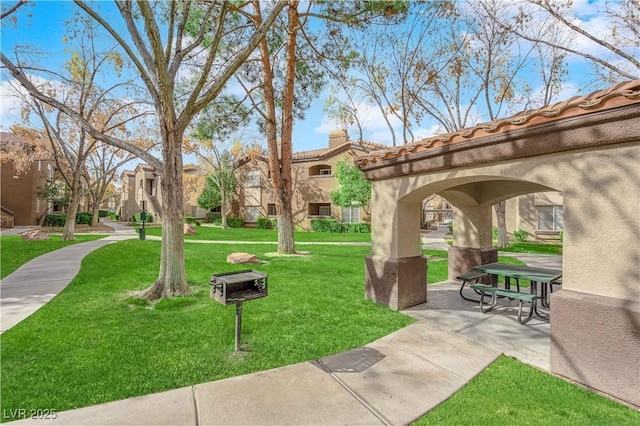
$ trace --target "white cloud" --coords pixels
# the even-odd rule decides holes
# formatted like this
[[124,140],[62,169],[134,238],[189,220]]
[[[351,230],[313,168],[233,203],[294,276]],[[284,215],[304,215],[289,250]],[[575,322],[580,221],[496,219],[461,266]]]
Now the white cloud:
[[0,126],[3,131],[8,131],[11,125],[15,124],[20,121],[20,111],[23,105],[23,101],[21,95],[25,96],[27,93],[25,89],[20,86],[16,80],[12,79],[13,80],[3,80],[0,84]]

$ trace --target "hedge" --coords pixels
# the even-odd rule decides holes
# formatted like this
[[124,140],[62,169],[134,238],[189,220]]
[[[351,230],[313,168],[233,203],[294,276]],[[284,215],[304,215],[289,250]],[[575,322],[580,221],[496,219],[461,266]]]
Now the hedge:
[[99,210],[99,217],[111,217],[109,216],[113,213],[107,210]]
[[44,219],[43,226],[62,227],[64,226],[66,219],[66,215],[64,214],[47,214]]
[[[62,227],[65,225],[66,218],[66,214],[47,214],[44,219],[43,226]],[[93,214],[90,212],[77,212],[76,217],[75,224],[81,224],[90,225],[92,220]]]
[[311,224],[313,231],[318,232],[347,233],[370,233],[370,224],[366,223],[343,223],[333,219],[311,219]]
[[[142,222],[140,212],[138,212],[134,214],[133,222]],[[147,223],[149,222],[153,222],[153,215],[148,212],[146,212],[145,222]]]
[[273,223],[271,219],[265,217],[261,217],[257,219],[256,226],[259,229],[273,229]]
[[236,217],[230,217],[232,218],[227,218],[226,223],[228,227],[233,228],[242,228],[244,224],[244,220],[242,218]]
[[221,223],[222,218],[222,214],[219,212],[209,212],[206,214],[205,221],[207,223]]
[[92,220],[93,214],[94,213],[88,212],[77,212],[76,217],[75,223],[77,224],[81,224],[90,225]]

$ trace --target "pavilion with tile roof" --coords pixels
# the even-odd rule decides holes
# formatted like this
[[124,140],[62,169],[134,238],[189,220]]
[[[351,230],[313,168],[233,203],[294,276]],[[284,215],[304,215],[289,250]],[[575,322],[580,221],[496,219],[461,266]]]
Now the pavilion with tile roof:
[[365,261],[366,274],[365,297],[395,309],[405,309],[427,301],[427,260],[421,253],[420,229],[421,201],[432,194],[441,195],[452,204],[454,212],[453,245],[449,250],[449,280],[468,272],[475,266],[497,261],[497,251],[492,244],[491,205],[519,195],[545,191],[561,191],[564,199],[563,289],[552,294],[551,337],[551,368],[556,373],[640,406],[640,224],[640,80],[634,80],[549,106],[405,145],[374,151],[357,156],[354,162],[372,182],[372,252]]

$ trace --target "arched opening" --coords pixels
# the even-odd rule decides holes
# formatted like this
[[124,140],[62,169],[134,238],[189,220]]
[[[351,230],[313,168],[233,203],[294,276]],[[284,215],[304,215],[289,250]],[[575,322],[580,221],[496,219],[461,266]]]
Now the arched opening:
[[331,165],[322,164],[320,165],[315,165],[309,168],[309,177],[311,177],[332,176],[332,169]]

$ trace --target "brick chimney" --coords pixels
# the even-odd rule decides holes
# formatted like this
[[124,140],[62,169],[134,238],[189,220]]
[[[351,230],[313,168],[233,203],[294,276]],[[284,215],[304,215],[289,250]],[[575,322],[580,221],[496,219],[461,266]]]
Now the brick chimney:
[[341,145],[349,141],[348,134],[346,130],[335,130],[330,132],[329,137],[329,149],[331,149]]

